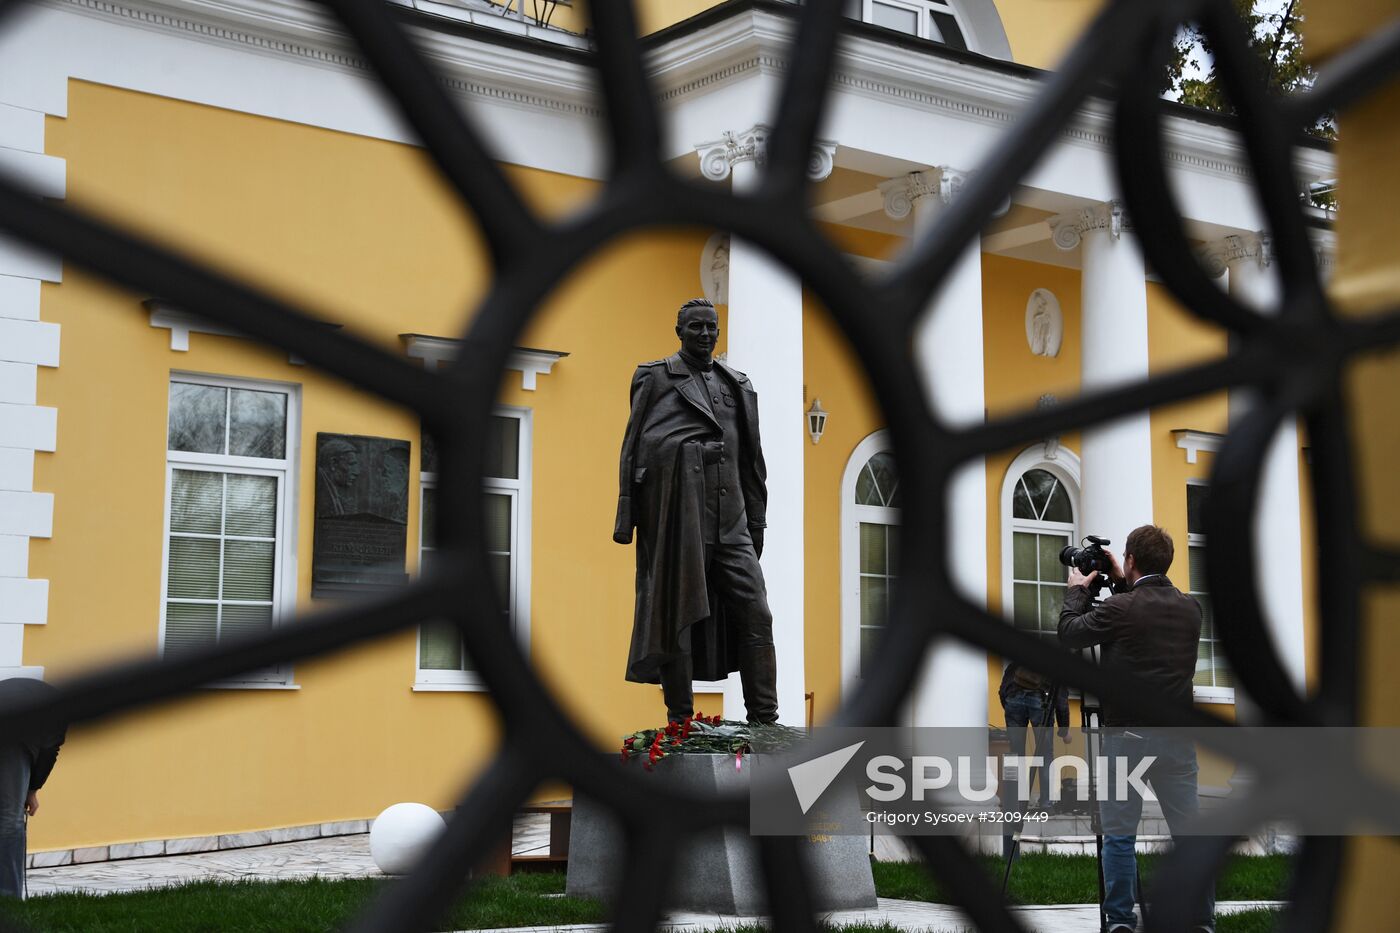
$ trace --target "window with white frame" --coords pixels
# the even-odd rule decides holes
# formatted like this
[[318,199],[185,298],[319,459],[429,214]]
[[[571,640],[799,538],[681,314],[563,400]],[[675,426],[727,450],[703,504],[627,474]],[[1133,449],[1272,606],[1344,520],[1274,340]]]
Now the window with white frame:
[[963,50],[968,48],[964,33],[953,5],[945,0],[845,0],[844,14],[848,17]]
[[[163,657],[175,658],[234,639],[263,634],[290,614],[294,601],[295,577],[291,570],[291,466],[295,449],[296,395],[292,387],[207,376],[175,375],[169,385],[166,506],[160,640]],[[288,682],[290,666],[277,666],[240,675],[235,682],[257,685]]]
[[1075,541],[1075,522],[1072,492],[1058,475],[1044,468],[1032,468],[1022,472],[1015,478],[1011,496],[1010,532],[1011,536],[1011,618],[1016,628],[1043,638],[1057,639],[1058,621],[1067,584],[1067,568],[1058,560],[1061,549]]
[[[485,445],[484,514],[487,552],[503,622],[519,637],[524,637],[528,608],[528,557],[529,411],[501,408],[490,419]],[[434,620],[419,626],[416,686],[421,689],[452,689],[473,688],[483,686],[455,625],[447,620]],[[430,568],[436,552],[438,465],[435,445],[426,433],[422,439],[420,535],[420,570]]]
[[1195,696],[1200,699],[1231,700],[1234,696],[1233,676],[1229,669],[1216,629],[1211,598],[1208,589],[1206,573],[1206,537],[1204,532],[1203,511],[1208,492],[1208,485],[1203,481],[1189,481],[1187,487],[1188,578],[1189,594],[1197,600],[1202,612],[1202,624],[1195,675],[1193,681]]
[[864,678],[869,670],[881,630],[888,624],[897,579],[898,527],[902,500],[897,469],[892,454],[886,450],[874,453],[862,466],[856,478],[852,511],[858,535],[858,562],[855,582],[858,599],[858,676]]

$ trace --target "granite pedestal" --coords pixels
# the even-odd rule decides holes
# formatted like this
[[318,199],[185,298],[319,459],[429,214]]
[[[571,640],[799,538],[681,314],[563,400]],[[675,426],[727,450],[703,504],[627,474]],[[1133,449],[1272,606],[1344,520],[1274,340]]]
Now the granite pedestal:
[[[769,913],[757,843],[743,826],[709,830],[692,838],[680,854],[666,904],[668,909],[710,912],[738,916],[763,916]],[[565,893],[609,901],[617,896],[626,853],[622,828],[601,805],[579,794],[574,802]],[[808,867],[815,907],[821,910],[875,908],[876,898],[866,838],[859,836],[805,836],[801,847]],[[748,790],[752,759],[745,755],[742,769],[736,769],[734,756],[725,754],[675,754],[660,761],[645,779],[664,782],[677,791],[700,796]],[[858,815],[858,801],[853,797],[847,802],[834,802],[832,806],[849,806]]]

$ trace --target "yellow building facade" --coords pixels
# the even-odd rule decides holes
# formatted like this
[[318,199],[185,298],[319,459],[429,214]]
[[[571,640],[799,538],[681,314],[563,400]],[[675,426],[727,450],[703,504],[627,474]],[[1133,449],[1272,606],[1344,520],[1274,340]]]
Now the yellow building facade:
[[[408,442],[403,561],[410,576],[432,549],[431,502],[437,483],[416,416],[153,296],[114,288],[75,264],[2,246],[3,382],[0,446],[27,454],[2,462],[6,670],[57,681],[100,665],[226,637],[238,626],[289,625],[344,598],[314,595],[318,434],[352,435]],[[623,681],[633,602],[633,549],[610,543],[628,381],[635,364],[674,352],[674,309],[704,291],[720,299],[723,348],[757,385],[778,517],[765,559],[779,640],[784,722],[823,722],[860,683],[893,592],[899,511],[880,411],[855,358],[815,296],[715,230],[639,231],[601,249],[550,297],[503,368],[494,451],[506,451],[486,491],[500,503],[499,582],[523,651],[580,728],[602,749],[663,715],[658,688]],[[314,310],[328,323],[429,368],[446,362],[492,277],[479,231],[339,38],[313,16],[259,0],[216,12],[182,0],[92,6],[56,0],[0,33],[0,138],[41,190]],[[390,803],[414,799],[445,809],[494,754],[500,726],[491,700],[441,629],[412,629],[325,658],[208,687],[181,701],[72,730],[29,836],[37,865],[352,832]],[[913,351],[935,391],[954,367],[974,421],[1060,402],[1117,379],[1158,375],[1224,354],[1225,335],[1186,314],[1133,256],[1131,222],[1116,215],[1102,115],[1090,108],[987,228],[930,315],[957,316],[964,352],[950,363],[937,341]],[[882,3],[862,3],[840,67],[824,165],[813,183],[813,215],[856,267],[878,276],[952,195],[1095,11],[1093,2],[922,2],[891,5],[924,17],[912,36],[879,27]],[[1060,572],[1033,559],[1089,533],[1121,534],[1151,520],[1177,540],[1176,583],[1207,596],[1194,565],[1205,545],[1190,517],[1233,403],[1217,394],[1148,413],[1110,435],[1066,435],[985,458],[954,512],[989,610],[1024,629],[1049,633]],[[547,219],[566,217],[599,193],[605,162],[578,7],[561,7],[549,29],[466,2],[410,17],[530,206]],[[668,123],[667,155],[675,171],[738,187],[756,160],[725,149],[770,119],[789,14],[781,2],[639,3]],[[1267,265],[1238,144],[1215,120],[1170,117],[1184,212],[1205,253],[1227,266],[1230,289],[1266,289]],[[1293,530],[1294,601],[1275,620],[1278,649],[1297,678],[1306,676],[1315,582],[1309,577],[1305,450],[1294,432],[1278,456],[1293,476],[1269,501],[1275,521]],[[909,715],[913,724],[999,724],[1001,660],[978,651],[933,660]],[[1207,634],[1197,699],[1233,717],[1234,687]],[[277,440],[253,457],[233,439],[264,402],[282,414],[257,424]],[[701,709],[741,716],[734,684],[700,684]],[[767,342],[757,308],[782,305],[785,342]],[[176,438],[187,417],[204,418],[218,449]],[[1318,178],[1331,175],[1331,153],[1310,148],[1302,161]],[[818,398],[829,416],[819,440],[810,439],[806,414]],[[1127,351],[1105,354],[1125,325]],[[200,532],[200,507],[223,517]]]

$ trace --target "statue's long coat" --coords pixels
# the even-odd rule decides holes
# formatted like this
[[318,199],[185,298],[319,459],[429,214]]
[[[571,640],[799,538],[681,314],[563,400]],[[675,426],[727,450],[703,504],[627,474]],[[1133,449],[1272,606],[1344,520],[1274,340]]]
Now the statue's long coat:
[[[639,365],[631,384],[631,412],[624,436],[620,461],[620,492],[613,540],[628,544],[636,527],[636,601],[626,680],[658,684],[660,665],[684,649],[687,628],[696,680],[719,680],[738,668],[737,641],[729,632],[706,582],[703,524],[705,509],[701,443],[721,438],[721,429],[679,353],[664,360]],[[740,404],[744,442],[739,470],[749,528],[763,528],[766,523],[766,472],[759,439],[757,397],[747,376],[716,361],[716,378],[725,379]]]

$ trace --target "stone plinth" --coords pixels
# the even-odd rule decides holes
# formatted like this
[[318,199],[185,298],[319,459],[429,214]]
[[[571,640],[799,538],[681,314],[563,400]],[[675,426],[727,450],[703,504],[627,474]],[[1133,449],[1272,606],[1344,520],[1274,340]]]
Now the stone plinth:
[[[745,827],[728,827],[696,835],[680,854],[672,888],[666,902],[668,909],[709,912],[739,916],[762,916],[768,914],[758,846]],[[609,901],[616,897],[625,861],[625,843],[621,828],[600,804],[580,795],[575,797],[569,848],[566,894]],[[822,910],[875,908],[876,898],[866,838],[859,836],[823,836],[805,838],[802,848],[807,857],[815,906]],[[665,782],[674,790],[698,796],[747,789],[753,759],[746,755],[742,770],[736,769],[733,756],[725,754],[676,754],[663,759],[646,779]],[[847,806],[858,811],[858,803],[853,797]]]

